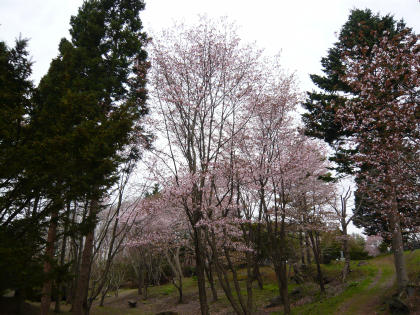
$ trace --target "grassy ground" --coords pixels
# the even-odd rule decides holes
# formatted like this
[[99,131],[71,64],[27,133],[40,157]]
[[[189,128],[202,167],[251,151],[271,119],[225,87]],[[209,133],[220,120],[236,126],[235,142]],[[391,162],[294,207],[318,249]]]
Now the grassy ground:
[[[330,282],[326,287],[327,294],[321,296],[318,285],[309,281],[303,285],[289,284],[289,290],[291,294],[298,286],[300,290],[299,294],[292,295],[292,314],[333,314],[348,315],[389,314],[386,302],[395,291],[395,279],[392,254],[365,261],[361,264],[357,261],[353,261],[351,265],[352,271],[349,276],[346,285],[342,285],[339,280],[342,264],[337,262],[322,266],[323,270]],[[153,287],[149,288],[149,298],[145,301],[138,298],[136,290],[122,290],[118,297],[111,296],[106,298],[104,308],[94,305],[91,312],[92,315],[139,315],[154,314],[164,311],[173,311],[183,315],[195,315],[200,313],[198,299],[196,280],[192,278],[186,278],[184,284],[184,291],[185,303],[177,304],[177,292],[171,284]],[[282,307],[264,308],[270,303],[270,299],[278,295],[278,288],[276,284],[274,271],[269,267],[262,267],[261,271],[264,281],[264,288],[261,290],[257,288],[253,291],[257,314],[282,314]],[[407,264],[411,281],[420,286],[420,250],[412,252],[406,253]],[[228,301],[219,287],[219,301],[210,303],[210,314],[233,314]],[[412,314],[420,314],[420,309],[415,309],[420,303],[420,292],[406,301],[412,309]],[[26,314],[36,314],[39,307],[39,303],[26,304]],[[132,309],[128,308],[127,300],[138,300],[137,308]],[[245,281],[241,281],[242,294],[246,295]],[[239,278],[245,280],[245,271],[239,271]],[[70,314],[67,306],[63,305],[63,314]],[[211,293],[209,289],[207,298],[211,299]]]

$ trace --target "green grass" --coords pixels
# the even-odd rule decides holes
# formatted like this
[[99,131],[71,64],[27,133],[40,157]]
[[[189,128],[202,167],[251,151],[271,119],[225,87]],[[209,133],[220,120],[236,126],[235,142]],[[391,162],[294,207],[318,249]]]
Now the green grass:
[[414,282],[419,282],[420,285],[420,249],[413,251],[405,251],[406,257],[407,268],[409,273],[410,279],[414,279]]
[[327,298],[319,294],[316,295],[314,302],[309,304],[296,307],[292,310],[292,314],[311,314],[315,315],[334,314],[338,307],[346,300],[352,297],[365,291],[371,283],[378,270],[375,266],[369,265],[364,265],[359,267],[365,274],[365,278],[360,281],[352,281],[342,293],[336,296],[331,297]]
[[[352,272],[349,274],[346,287],[339,294],[335,289],[341,274],[343,263],[335,261],[327,265],[322,265],[323,273],[330,279],[335,279],[335,284],[328,284],[332,286],[326,295],[321,295],[317,284],[313,282],[307,282],[301,285],[297,285],[293,282],[289,282],[289,294],[298,286],[302,292],[298,297],[291,296],[292,305],[297,302],[302,303],[302,298],[307,299],[306,304],[292,307],[292,314],[308,314],[312,315],[335,314],[363,314],[364,307],[369,304],[369,308],[380,312],[384,310],[384,305],[380,303],[390,295],[393,288],[388,285],[394,274],[393,260],[391,255],[387,255],[368,260],[366,264],[358,266],[358,261],[351,261]],[[143,307],[131,309],[113,306],[97,307],[92,308],[91,315],[139,315],[154,314],[145,310],[159,309],[159,303],[165,299],[175,303],[178,292],[172,284],[168,283],[160,286],[149,287],[149,294],[150,300],[144,302]],[[260,310],[269,303],[270,299],[279,295],[275,273],[271,267],[260,267],[264,285],[261,291],[254,281],[253,297],[256,308]],[[411,280],[420,281],[420,250],[412,252],[406,252],[407,265]],[[190,301],[197,298],[197,279],[192,277],[184,279],[183,285],[184,289],[184,296],[190,296],[186,299]],[[221,289],[217,284],[219,301],[210,304],[211,313],[230,309],[230,304]],[[246,299],[246,271],[246,269],[238,270],[238,276],[242,295]],[[310,266],[312,275],[316,274],[315,266]],[[127,294],[128,290],[121,290],[120,294]],[[282,314],[282,312],[274,312],[271,314]],[[210,289],[207,296],[211,299]],[[61,314],[71,314],[66,311]],[[372,300],[379,305],[372,304]],[[377,274],[381,271],[380,276]]]

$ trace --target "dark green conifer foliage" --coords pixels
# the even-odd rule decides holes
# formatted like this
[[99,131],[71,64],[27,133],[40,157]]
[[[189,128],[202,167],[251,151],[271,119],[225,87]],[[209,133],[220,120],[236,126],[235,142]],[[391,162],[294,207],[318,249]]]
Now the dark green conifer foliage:
[[25,160],[27,140],[27,128],[29,121],[29,117],[31,110],[31,97],[33,90],[33,85],[29,78],[31,74],[31,64],[26,47],[28,41],[24,39],[17,39],[14,48],[10,49],[4,42],[0,42],[0,226],[8,219],[6,218],[15,217],[28,200],[25,196],[25,192],[29,187],[29,183],[25,181],[23,171],[28,161]]
[[[371,10],[362,10],[356,9],[351,11],[348,20],[343,26],[338,36],[338,41],[328,51],[327,56],[321,59],[323,75],[310,74],[311,79],[318,89],[307,93],[307,97],[302,106],[308,111],[302,115],[306,134],[324,140],[333,148],[334,152],[330,159],[336,163],[336,170],[339,175],[348,174],[355,174],[354,169],[349,157],[356,152],[358,148],[349,148],[346,144],[346,140],[351,134],[344,131],[339,121],[335,119],[335,114],[345,101],[347,97],[357,96],[357,93],[339,78],[347,72],[342,60],[343,53],[348,53],[355,59],[362,57],[351,49],[356,45],[367,47],[369,52],[380,37],[374,35],[381,34],[385,31],[391,36],[403,31],[406,27],[404,21],[396,21],[391,15],[381,16],[377,14],[373,14]],[[357,212],[353,220],[357,226],[365,228],[369,234],[375,234],[387,230],[387,225],[371,201],[356,192],[356,206]],[[365,180],[356,173],[358,182]]]
[[36,189],[34,181],[31,181],[28,172],[31,163],[29,126],[31,121],[33,85],[30,79],[32,63],[27,50],[27,40],[19,38],[13,48],[9,48],[4,42],[0,41],[0,294],[7,289],[15,289],[22,301],[26,291],[33,287],[40,285],[42,279],[41,264],[39,257],[39,252],[42,248],[43,243],[38,222],[34,221],[24,210],[30,208],[30,203],[33,198]]
[[[41,80],[37,94],[32,126],[35,151],[40,152],[33,172],[44,175],[45,193],[48,199],[52,200],[50,211],[53,215],[62,209],[65,202],[79,200],[92,200],[96,205],[100,200],[106,191],[118,177],[118,167],[126,159],[138,158],[138,151],[134,148],[127,154],[127,147],[138,139],[141,133],[141,127],[139,120],[147,111],[145,106],[146,94],[145,88],[148,65],[144,48],[148,38],[143,31],[139,13],[144,7],[144,2],[136,0],[90,0],[84,2],[77,15],[71,18],[70,27],[71,40],[62,39],[59,46],[59,56],[52,61],[48,73]],[[91,212],[80,228],[82,234],[88,235],[95,228],[97,212]],[[44,298],[48,297],[48,282],[44,286]]]
[[[11,266],[22,266],[1,270],[0,290],[7,288],[16,288],[22,284],[28,264],[41,268],[40,253],[45,245],[44,232],[40,234],[51,221],[61,224],[64,205],[70,201],[100,200],[118,177],[118,169],[122,162],[139,158],[140,152],[136,145],[140,138],[144,138],[140,120],[146,113],[146,73],[149,66],[144,48],[149,39],[143,31],[139,13],[145,7],[142,0],[90,0],[84,2],[77,15],[71,18],[71,40],[62,39],[59,46],[59,54],[51,63],[49,70],[35,91],[29,77],[32,71],[25,40],[18,40],[15,48],[10,49],[0,41],[0,260]],[[96,218],[93,214],[81,227],[71,227],[70,231],[86,234],[94,228]],[[37,285],[42,281],[42,277],[37,277]],[[15,246],[13,254],[9,246]],[[10,277],[17,279],[12,284]],[[45,261],[51,261],[51,257],[47,257]],[[55,275],[53,271],[47,277]]]
[[374,32],[381,34],[385,31],[388,31],[390,36],[400,32],[404,29],[405,25],[403,21],[397,22],[392,16],[388,15],[382,17],[377,14],[373,14],[369,9],[363,10],[356,9],[351,11],[348,21],[344,24],[338,36],[338,40],[333,47],[328,50],[327,56],[321,59],[323,75],[311,74],[310,78],[317,87],[317,91],[307,92],[307,98],[303,105],[307,112],[302,116],[305,126],[305,132],[307,135],[322,139],[328,143],[336,151],[330,159],[337,163],[337,171],[340,173],[353,173],[352,166],[348,158],[356,149],[352,150],[344,146],[346,137],[351,136],[343,130],[340,123],[335,118],[335,114],[346,99],[346,95],[357,94],[347,85],[340,78],[346,71],[342,61],[342,56],[344,52],[348,52],[352,57],[357,58],[356,53],[351,50],[357,44],[371,49],[378,39]]
[[54,186],[62,186],[59,191],[69,194],[65,199],[72,199],[91,194],[99,198],[104,190],[114,183],[117,168],[124,158],[121,153],[125,146],[131,142],[139,130],[138,119],[146,113],[145,103],[146,93],[144,87],[147,67],[146,54],[143,47],[147,40],[146,35],[141,31],[142,25],[138,15],[145,5],[140,1],[86,1],[80,9],[78,15],[71,18],[71,42],[63,38],[59,47],[59,56],[52,62],[48,73],[41,81],[39,86],[38,105],[35,115],[34,132],[41,140],[48,134],[49,142],[45,147],[39,165],[50,170]]

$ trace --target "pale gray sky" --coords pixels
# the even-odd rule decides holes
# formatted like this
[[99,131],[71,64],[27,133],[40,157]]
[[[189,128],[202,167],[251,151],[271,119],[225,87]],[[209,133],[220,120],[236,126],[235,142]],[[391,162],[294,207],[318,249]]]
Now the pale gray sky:
[[[141,14],[146,30],[157,30],[171,25],[173,21],[182,19],[187,22],[199,14],[206,14],[210,17],[228,16],[240,26],[240,36],[246,41],[256,41],[258,46],[265,49],[267,53],[274,54],[281,50],[283,63],[286,68],[297,73],[303,90],[312,89],[312,84],[307,74],[320,72],[320,59],[336,40],[335,34],[347,20],[350,8],[369,8],[373,11],[383,14],[391,13],[398,19],[402,18],[419,33],[420,29],[420,4],[418,0],[299,0],[294,1],[274,0],[208,0],[146,0],[146,9]],[[33,77],[36,82],[46,73],[51,59],[57,55],[57,50],[60,39],[68,34],[70,16],[76,14],[83,0],[0,0],[0,40],[5,40],[11,47],[15,38],[22,34],[22,37],[30,38],[29,47],[34,62]]]
[[[210,17],[227,16],[239,26],[239,35],[246,41],[254,41],[269,54],[277,54],[280,50],[284,67],[291,71],[296,71],[302,90],[311,90],[313,86],[309,78],[309,73],[320,73],[321,69],[320,60],[336,40],[335,34],[347,20],[351,8],[368,8],[383,15],[390,13],[397,19],[403,18],[408,26],[412,27],[416,32],[420,33],[420,0],[299,0],[258,0],[168,0],[146,0],[146,9],[141,14],[145,29],[157,31],[172,25],[174,21],[184,20],[187,24],[190,19],[195,20],[198,14],[206,14]],[[83,0],[0,0],[0,39],[12,46],[15,38],[21,35],[29,40],[29,49],[34,62],[33,71],[33,78],[36,83],[47,72],[51,59],[57,55],[59,42],[62,37],[68,37],[69,22],[70,16],[76,13]],[[351,232],[358,231],[353,226]]]

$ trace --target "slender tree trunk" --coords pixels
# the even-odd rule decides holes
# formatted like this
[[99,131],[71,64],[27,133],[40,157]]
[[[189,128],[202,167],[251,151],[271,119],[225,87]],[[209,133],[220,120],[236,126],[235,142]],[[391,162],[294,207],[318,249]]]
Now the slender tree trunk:
[[48,315],[50,307],[51,301],[52,278],[50,280],[50,274],[52,270],[52,263],[54,256],[54,247],[56,239],[57,231],[58,210],[55,206],[51,214],[51,219],[47,237],[46,251],[45,252],[46,260],[44,264],[44,274],[47,278],[43,285],[41,301],[41,306],[40,315]]
[[225,249],[225,256],[228,263],[229,268],[232,273],[232,278],[234,286],[236,293],[237,299],[242,310],[242,312],[237,313],[238,315],[242,314],[246,315],[250,313],[247,312],[253,310],[247,310],[246,305],[242,296],[237,274],[237,272],[234,266],[230,257],[229,251]]
[[141,264],[139,264],[138,269],[139,269],[138,278],[138,295],[143,295],[144,283],[144,276],[143,269]]
[[180,248],[179,246],[176,250],[174,260],[175,258],[175,265],[177,272],[178,283],[179,299],[178,303],[183,303],[183,273],[180,260]]
[[309,266],[311,263],[311,255],[310,248],[311,248],[308,235],[308,231],[306,234],[305,232],[305,242],[306,260],[306,264]]
[[[61,280],[57,281],[57,296],[56,298],[54,312],[59,313],[61,312],[60,307],[62,296],[62,292],[63,286]],[[65,255],[66,245],[66,238],[64,235],[60,256],[61,254],[60,261],[60,266],[63,266],[64,264]]]
[[216,273],[219,281],[219,283],[223,290],[235,313],[239,315],[243,315],[239,304],[234,298],[232,292],[228,275],[225,269],[222,265],[218,260],[218,257],[214,257],[214,261]]
[[345,260],[342,272],[342,282],[344,283],[346,280],[347,275],[350,273],[350,255],[348,247],[347,230],[347,229],[344,225],[343,230],[343,238],[344,236],[343,243],[343,252],[345,259]]
[[246,252],[247,264],[247,277],[246,281],[247,291],[247,309],[249,313],[247,314],[252,314],[253,310],[254,310],[253,297],[252,287],[253,277],[253,272],[252,268],[253,260],[253,254],[249,252]]
[[205,271],[204,246],[202,236],[202,232],[201,228],[194,227],[194,244],[196,263],[196,268],[198,284],[201,315],[210,315],[207,301],[207,297],[205,285]]
[[104,301],[107,294],[109,290],[109,285],[106,285],[103,289],[103,291],[101,293],[100,303],[99,306],[102,307],[104,306]]
[[[259,265],[259,260],[262,243],[261,245],[261,229],[262,225],[261,221],[263,212],[263,209],[262,202],[260,202],[258,217],[258,223],[255,238],[256,239],[255,243],[257,244],[256,249],[256,251],[253,258],[254,261],[253,272],[254,279],[256,279],[258,284],[259,289],[262,290],[263,288],[263,280],[260,272]],[[261,194],[265,193],[262,189]]]
[[178,283],[179,285],[177,287],[179,295],[178,303],[180,304],[184,302],[183,299],[183,279],[181,275],[178,279]]
[[94,227],[93,222],[95,222],[96,215],[98,211],[98,204],[97,200],[92,200],[90,207],[90,212],[89,216],[93,226],[91,228],[85,238],[85,241],[80,269],[80,273],[77,285],[75,299],[73,307],[73,313],[76,315],[89,315],[89,309],[87,303],[88,290],[89,286],[90,272],[91,262],[93,250],[94,236]]
[[253,273],[253,278],[258,281],[257,282],[259,289],[262,290],[263,288],[263,280],[260,271],[259,267],[258,262],[255,258],[254,260]]
[[400,293],[406,290],[409,281],[406,267],[404,255],[402,234],[400,225],[400,221],[398,213],[398,207],[397,202],[394,197],[392,205],[393,209],[390,218],[390,223],[392,235],[392,248],[394,256],[394,263],[396,272],[397,280],[398,292]]
[[[70,217],[70,203],[67,204],[67,209],[66,220],[64,226],[63,237],[60,255],[60,266],[64,265],[66,250],[67,240],[67,236],[68,226],[69,222],[68,221]],[[57,300],[56,300],[54,312],[59,313],[60,311],[60,307],[62,296],[62,291],[63,287],[62,282],[60,279],[57,283]]]
[[287,272],[286,263],[283,261],[278,261],[274,262],[274,267],[277,279],[279,289],[279,293],[281,297],[283,303],[284,309],[284,313],[286,314],[290,314],[290,302],[288,293]]
[[321,292],[324,293],[325,293],[325,289],[323,276],[322,271],[320,265],[320,258],[319,245],[314,236],[312,231],[309,231],[309,237],[311,241],[312,245],[312,247],[317,268],[318,280]]
[[[73,265],[73,270],[74,276],[71,282],[71,292],[68,294],[70,295],[71,307],[70,311],[73,311],[76,294],[77,287],[79,280],[80,271],[80,267],[82,259],[83,249],[83,235],[78,235],[78,237],[73,240],[74,256],[75,263]],[[85,221],[88,214],[89,204],[85,202],[82,215],[81,222]],[[72,219],[72,225],[76,224],[76,211],[74,211]]]
[[180,255],[180,247],[177,247],[171,256],[169,249],[164,250],[165,254],[168,263],[174,275],[173,283],[179,293],[179,298],[178,303],[183,303],[183,275],[180,260],[179,253]]
[[212,293],[212,301],[214,302],[218,300],[217,291],[215,285],[212,268],[212,264],[209,260],[208,267],[205,268],[205,269],[208,281],[209,281]]
[[[113,224],[111,238],[108,250],[107,257],[102,275],[99,280],[99,284],[93,293],[92,291],[90,297],[91,295],[92,300],[97,298],[97,297],[102,291],[108,280],[108,275],[113,262],[115,256],[119,249],[121,242],[116,241],[118,234],[118,227],[120,226],[119,222],[119,218],[121,207],[123,200],[123,190],[120,189],[119,193],[118,202],[115,212],[114,216],[115,216]],[[88,308],[90,309],[92,302],[88,300]]]
[[302,231],[300,231],[298,232],[299,236],[299,242],[300,256],[301,264],[305,265],[305,259],[304,248],[303,235]]
[[90,273],[90,262],[92,255],[94,232],[90,231],[86,236],[85,241],[80,269],[80,273],[79,278],[76,289],[75,299],[73,307],[73,313],[76,315],[88,315],[87,303],[87,299],[89,283]]
[[106,294],[106,291],[102,293],[101,296],[99,306],[102,307],[104,306],[104,300],[106,296],[107,292]]
[[[217,247],[214,233],[213,231],[207,234],[207,240],[212,252],[212,261],[215,268],[216,273],[219,283],[225,294],[235,313],[239,315],[244,315],[243,308],[243,300],[242,302],[239,295],[237,300],[233,295],[231,286],[231,282],[228,276],[227,269],[224,265],[224,262],[221,262],[219,258],[219,248]],[[238,284],[235,281],[236,276],[235,276],[229,256],[225,249],[225,255],[230,269],[231,269],[234,282],[235,286]]]

